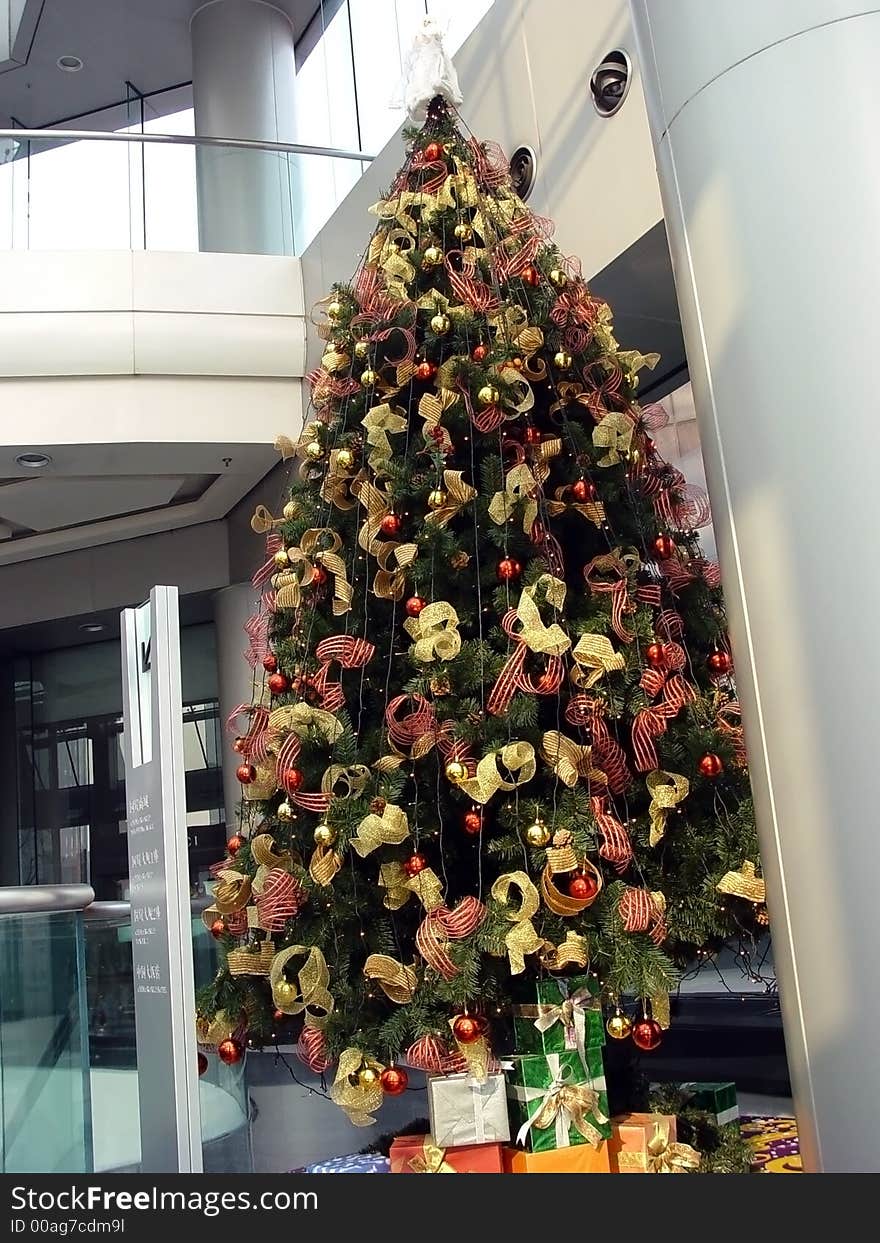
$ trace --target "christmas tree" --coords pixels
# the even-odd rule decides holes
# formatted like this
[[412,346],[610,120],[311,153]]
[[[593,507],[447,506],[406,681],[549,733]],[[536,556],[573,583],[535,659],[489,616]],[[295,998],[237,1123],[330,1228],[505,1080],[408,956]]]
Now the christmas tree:
[[650,1050],[661,1040],[669,993],[696,954],[757,932],[764,917],[748,778],[717,567],[702,554],[696,529],[708,518],[704,497],[659,456],[651,437],[661,415],[637,402],[639,372],[657,359],[617,347],[608,310],[551,240],[551,227],[514,195],[500,150],[463,134],[453,108],[437,96],[388,195],[371,209],[379,221],[353,283],[335,287],[313,316],[325,352],[310,379],[314,412],[297,443],[278,442],[293,468],[289,494],[276,515],[259,509],[254,528],[266,536],[266,561],[255,577],[261,605],[248,627],[256,696],[237,716],[243,822],[217,872],[216,898],[208,918],[225,954],[218,976],[199,998],[200,1036],[234,1061],[245,1042],[298,1037],[301,1057],[316,1071],[336,1067],[335,1096],[357,1122],[406,1084],[405,1064],[442,1070],[490,1058],[519,980],[591,971],[608,1007],[608,1031]]

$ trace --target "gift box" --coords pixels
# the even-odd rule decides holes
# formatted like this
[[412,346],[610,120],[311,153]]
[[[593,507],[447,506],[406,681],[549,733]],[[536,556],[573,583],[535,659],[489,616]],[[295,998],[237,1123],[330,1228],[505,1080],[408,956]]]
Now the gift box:
[[596,1148],[587,1143],[543,1152],[530,1152],[508,1147],[502,1149],[503,1168],[505,1173],[524,1174],[587,1173],[610,1174],[610,1159],[607,1141],[602,1141]]
[[569,978],[546,977],[533,984],[536,1001],[515,1004],[512,1010],[515,1047],[518,1054],[548,1054],[599,1047],[605,1043],[605,1033],[597,980],[588,974]]
[[355,1154],[329,1159],[325,1161],[313,1163],[296,1172],[320,1174],[355,1173],[376,1174],[390,1172],[390,1162],[388,1158],[380,1154]]
[[601,1048],[586,1048],[582,1054],[576,1050],[551,1054],[518,1056],[511,1059],[507,1088],[512,1117],[519,1128],[515,1142],[535,1152],[588,1144],[596,1147],[612,1133],[607,1114],[607,1100]]
[[706,1083],[686,1083],[681,1085],[681,1089],[687,1094],[687,1105],[706,1111],[713,1117],[717,1125],[724,1125],[738,1120],[739,1114],[736,1091],[736,1085],[732,1082],[708,1082]]
[[631,1113],[612,1118],[613,1133],[608,1144],[612,1173],[683,1173],[697,1168],[700,1160],[699,1153],[688,1145],[676,1141],[676,1118],[672,1115],[645,1113]]
[[487,1143],[461,1146],[445,1149],[437,1144],[432,1136],[415,1136],[409,1135],[394,1139],[390,1149],[390,1173],[503,1173],[502,1148],[501,1143]]
[[503,1073],[489,1074],[482,1083],[466,1072],[446,1075],[430,1075],[427,1080],[427,1094],[431,1132],[437,1144],[443,1148],[497,1143],[509,1140],[510,1132],[506,1098],[506,1081]]

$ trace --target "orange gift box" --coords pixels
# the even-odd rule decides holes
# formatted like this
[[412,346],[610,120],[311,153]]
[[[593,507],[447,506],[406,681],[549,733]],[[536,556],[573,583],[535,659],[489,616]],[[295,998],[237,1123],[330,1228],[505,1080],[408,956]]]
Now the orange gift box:
[[435,1145],[432,1136],[401,1136],[393,1141],[389,1152],[391,1173],[502,1173],[502,1148],[500,1143],[491,1143],[459,1146],[442,1149]]
[[612,1136],[608,1143],[612,1172],[623,1174],[648,1172],[648,1145],[654,1136],[658,1124],[666,1130],[668,1144],[676,1143],[676,1116],[646,1113],[630,1113],[612,1118]]
[[505,1172],[519,1174],[543,1173],[547,1174],[558,1173],[610,1173],[611,1168],[607,1141],[603,1141],[597,1149],[588,1144],[580,1144],[563,1148],[538,1152],[532,1152],[505,1147],[502,1151]]

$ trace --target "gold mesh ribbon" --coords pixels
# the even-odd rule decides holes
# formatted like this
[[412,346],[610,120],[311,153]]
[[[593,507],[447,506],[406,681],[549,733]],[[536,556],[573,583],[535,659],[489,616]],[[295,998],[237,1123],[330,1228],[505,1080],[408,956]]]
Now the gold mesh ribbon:
[[634,424],[632,419],[622,412],[610,412],[605,415],[594,429],[592,438],[594,446],[607,450],[596,464],[603,467],[616,465],[629,452],[634,432]]
[[647,1144],[647,1172],[659,1174],[672,1174],[683,1173],[697,1169],[701,1161],[700,1153],[689,1145],[677,1142],[669,1143],[669,1126],[661,1117],[655,1123],[654,1134]]
[[243,947],[230,951],[227,957],[227,967],[232,975],[244,975],[265,976],[269,974],[275,954],[273,943],[268,939],[261,942],[256,952]]
[[233,870],[225,870],[219,873],[219,878],[214,890],[214,905],[221,915],[229,914],[243,909],[247,904],[250,898],[252,889],[252,882],[247,876]]
[[459,1055],[465,1062],[469,1076],[478,1083],[485,1083],[487,1079],[491,1053],[487,1038],[481,1034],[476,1040],[465,1043],[458,1040],[455,1035],[455,1018],[451,1018],[449,1024],[456,1049]]
[[408,883],[410,879],[405,872],[401,863],[395,861],[381,865],[378,885],[386,891],[382,903],[387,909],[396,910],[403,906],[409,900],[413,892]]
[[624,670],[625,666],[624,657],[616,651],[607,636],[598,634],[583,634],[572,650],[572,656],[577,666],[570,674],[572,682],[577,686],[584,689],[590,688],[607,673]]
[[432,448],[435,444],[441,452],[451,452],[453,445],[449,433],[441,424],[443,414],[459,400],[459,395],[451,389],[441,387],[437,393],[424,393],[420,400],[418,411],[420,416],[424,421],[423,434],[425,440]]
[[392,406],[386,402],[372,408],[361,421],[367,433],[367,443],[373,448],[368,457],[369,464],[375,471],[381,471],[392,457],[393,453],[389,435],[405,431],[407,424],[404,410],[398,406]]
[[418,556],[417,544],[385,541],[380,538],[382,520],[391,512],[390,498],[386,492],[381,490],[368,480],[361,478],[354,483],[351,490],[367,513],[358,534],[358,545],[376,558],[380,567],[374,579],[373,592],[381,598],[401,600],[405,589],[405,570]]
[[[334,1008],[334,1001],[329,989],[329,971],[322,952],[315,946],[294,945],[281,950],[274,956],[269,972],[269,978],[275,1006],[286,1014],[295,1015],[305,1012],[311,1026],[322,1027]],[[305,957],[305,961],[297,975],[297,991],[293,1000],[278,994],[277,987],[281,982],[289,983],[284,974],[285,967],[293,958]]]
[[424,519],[426,523],[443,528],[456,516],[463,507],[478,495],[477,490],[463,481],[463,472],[454,470],[444,470],[443,475],[443,489],[447,495],[447,500],[445,504],[429,512]]
[[766,888],[764,880],[756,875],[756,865],[751,861],[746,859],[737,871],[728,871],[717,884],[716,888],[718,892],[746,900],[757,904],[766,902]]
[[333,598],[332,611],[335,616],[344,614],[351,608],[352,596],[352,588],[347,579],[346,565],[339,553],[343,543],[339,534],[328,527],[308,529],[303,535],[300,542],[300,549],[310,563],[322,566],[333,579]]
[[662,839],[665,833],[667,816],[670,811],[686,798],[689,792],[689,780],[681,775],[654,769],[646,778],[646,784],[651,797],[649,809],[650,825],[649,845],[654,846]]
[[454,659],[461,650],[461,638],[458,630],[459,620],[455,608],[446,601],[438,601],[425,606],[417,616],[407,618],[403,627],[415,641],[410,655],[420,663],[429,663],[436,660],[447,661]]
[[425,868],[415,876],[406,878],[406,886],[411,893],[415,894],[426,912],[430,912],[443,904],[443,887],[436,873],[430,868]]
[[371,1113],[381,1106],[383,1099],[383,1090],[378,1078],[374,1084],[364,1085],[358,1081],[358,1071],[366,1065],[381,1071],[381,1066],[365,1056],[360,1049],[351,1046],[340,1055],[334,1082],[330,1090],[330,1097],[347,1115],[351,1123],[356,1126],[370,1126],[375,1120]]
[[368,956],[363,968],[363,974],[367,979],[377,981],[387,997],[396,1004],[405,1005],[412,1001],[418,982],[417,974],[413,967],[408,967],[387,955],[375,953]]
[[578,744],[560,732],[552,729],[543,734],[541,749],[542,756],[562,782],[568,787],[573,787],[580,778],[601,784],[607,784],[606,774],[592,764],[592,746]]
[[573,967],[578,968],[587,968],[589,961],[588,946],[585,938],[576,932],[568,931],[563,941],[556,946],[550,941],[544,941],[539,952],[539,958],[542,966],[551,971],[559,971]]
[[[586,859],[579,863],[573,849],[571,833],[567,830],[560,830],[555,833],[552,846],[547,851],[547,862],[541,876],[540,884],[541,894],[547,907],[554,913],[563,917],[571,917],[580,913],[595,901],[603,884],[602,875],[592,863]],[[596,891],[591,897],[584,899],[576,899],[558,889],[554,881],[554,876],[567,873],[579,867],[591,873],[596,883]]]
[[556,517],[570,510],[578,513],[599,528],[606,521],[606,514],[604,504],[599,500],[582,502],[573,499],[572,485],[564,485],[555,489],[554,494],[555,499],[546,501],[546,511],[552,517]]
[[[511,974],[521,974],[525,969],[525,955],[539,952],[545,943],[537,933],[531,919],[539,911],[540,901],[537,889],[527,874],[521,870],[498,876],[492,887],[491,895],[504,909],[505,918],[515,925],[506,934],[505,939]],[[518,908],[512,909],[509,897],[511,888],[518,888],[520,892],[520,903]]]
[[400,845],[410,834],[407,813],[397,805],[386,803],[381,815],[371,812],[359,823],[355,836],[351,839],[350,846],[362,859],[383,845]]
[[284,526],[285,518],[274,518],[271,513],[264,504],[259,504],[256,508],[250,522],[251,528],[256,534],[267,534],[275,528]]
[[515,633],[531,651],[547,655],[561,655],[571,647],[570,639],[556,622],[548,626],[544,624],[534,597],[538,588],[545,588],[547,602],[557,609],[561,609],[564,603],[566,588],[562,580],[545,573],[532,588],[526,588],[522,593],[516,609],[518,628]]
[[245,799],[250,802],[260,802],[271,798],[277,788],[274,765],[270,767],[257,764],[256,769],[256,776],[251,783],[242,787],[242,793]]
[[343,800],[361,793],[365,788],[370,776],[368,767],[363,764],[344,765],[338,764],[332,764],[325,770],[321,780],[321,791],[331,794],[333,798]]
[[663,1030],[668,1030],[671,1024],[670,1001],[669,995],[666,991],[657,993],[651,995],[650,999],[652,1016]]
[[[459,787],[466,796],[481,804],[485,804],[499,791],[510,791],[529,782],[534,777],[537,765],[533,745],[526,741],[515,741],[486,754],[478,763],[475,776],[459,783]],[[499,770],[499,763],[508,775],[502,776]]]
[[238,1021],[230,1017],[225,1010],[218,1010],[212,1019],[197,1018],[196,1029],[197,1039],[200,1044],[216,1046],[232,1036],[238,1026]]
[[339,509],[345,511],[354,507],[356,502],[351,495],[350,489],[353,479],[352,472],[340,464],[339,456],[343,449],[332,449],[329,455],[328,468],[321,485],[320,494],[322,499],[330,503]]
[[538,505],[535,497],[539,485],[527,463],[517,463],[506,473],[503,490],[497,491],[490,502],[488,510],[489,516],[496,525],[503,525],[512,519],[517,504],[523,503],[523,530],[529,534],[538,515]]
[[454,1169],[445,1159],[445,1150],[439,1147],[434,1141],[432,1136],[428,1135],[424,1140],[421,1152],[409,1159],[408,1166],[413,1173],[424,1174],[457,1173]]
[[280,868],[289,869],[292,859],[290,852],[285,850],[279,853],[275,851],[275,844],[273,836],[268,833],[260,833],[251,839],[250,846],[252,857],[258,865],[268,868]]
[[279,736],[290,730],[300,737],[306,737],[311,730],[329,745],[337,742],[344,730],[342,723],[330,712],[302,702],[283,706],[272,711],[269,717],[268,728],[271,734]]
[[318,845],[313,853],[308,868],[309,874],[314,883],[320,887],[324,888],[330,885],[342,866],[342,858],[331,846]]

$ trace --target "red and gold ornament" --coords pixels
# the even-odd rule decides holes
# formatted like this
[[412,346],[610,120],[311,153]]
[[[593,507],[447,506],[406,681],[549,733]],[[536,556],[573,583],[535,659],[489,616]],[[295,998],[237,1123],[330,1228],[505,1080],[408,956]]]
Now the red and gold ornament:
[[437,367],[435,363],[426,360],[419,363],[416,367],[416,375],[419,380],[424,381],[430,381],[437,374]]
[[633,1024],[631,1033],[633,1041],[640,1050],[647,1051],[652,1051],[659,1047],[662,1040],[662,1029],[656,1020],[645,1017]]
[[233,751],[239,754],[244,753],[245,743],[245,739],[239,736],[235,738],[232,747]]
[[404,606],[406,612],[409,617],[418,617],[419,615],[426,606],[426,600],[422,597],[418,596],[414,596],[407,599]]
[[256,774],[256,770],[254,766],[250,764],[243,764],[237,767],[236,774],[237,780],[242,784],[250,784],[255,780]]
[[569,881],[567,888],[569,896],[579,901],[586,901],[595,897],[598,892],[599,886],[593,874],[588,872],[577,872]]
[[277,669],[277,658],[273,653],[269,653],[263,658],[262,665],[264,670],[269,673],[274,673]]
[[244,1055],[244,1048],[240,1041],[230,1038],[220,1042],[217,1050],[220,1060],[227,1065],[234,1065],[240,1062]]
[[286,675],[281,672],[276,672],[268,677],[267,684],[271,694],[275,696],[280,695],[288,691],[290,687],[290,682]]
[[304,777],[302,771],[296,768],[289,768],[283,771],[282,780],[282,784],[286,790],[292,791],[296,791],[300,789],[303,783]]
[[403,862],[403,868],[405,872],[409,877],[413,877],[419,874],[428,866],[427,861],[423,855],[415,853]]
[[462,1014],[455,1017],[452,1024],[452,1031],[455,1038],[460,1044],[470,1044],[476,1042],[483,1034],[483,1025],[476,1016]]
[[645,650],[645,656],[648,663],[655,669],[659,669],[664,666],[666,658],[663,644],[655,641],[649,644]]
[[228,839],[227,844],[227,850],[229,854],[234,856],[244,844],[244,838],[238,834],[235,834]]
[[522,279],[525,284],[534,287],[540,283],[541,277],[540,271],[533,265],[527,265],[523,270],[522,275]]
[[702,776],[713,779],[717,777],[723,772],[724,768],[723,762],[717,754],[711,753],[705,753],[698,762],[698,770]]
[[380,529],[382,533],[390,537],[396,537],[401,532],[401,519],[397,514],[389,513],[382,518],[380,524]]
[[226,926],[224,920],[219,918],[213,921],[210,926],[210,932],[213,938],[218,940],[224,936],[226,932]]
[[327,572],[322,566],[318,565],[313,567],[310,585],[313,587],[317,587],[326,583],[328,576]]
[[472,357],[474,361],[479,362],[484,361],[488,354],[488,348],[485,344],[480,343],[472,350]]
[[431,141],[424,147],[424,155],[426,160],[433,162],[439,160],[444,153],[444,148],[442,144],[436,141]]
[[660,534],[653,542],[653,549],[655,554],[659,560],[668,560],[673,556],[676,550],[676,544],[670,535],[666,534]]
[[596,500],[597,492],[595,485],[590,481],[582,478],[576,481],[572,486],[572,493],[576,501],[580,503],[586,503]]
[[483,824],[482,819],[482,814],[478,808],[473,808],[464,814],[462,824],[464,831],[470,835],[476,835],[480,833]]
[[726,650],[721,649],[711,652],[707,659],[707,666],[710,672],[713,677],[720,677],[729,673],[733,666],[732,658]]
[[509,557],[505,557],[498,563],[497,570],[497,575],[500,581],[513,581],[519,578],[522,572],[522,566],[520,562],[514,558]]
[[405,1070],[395,1066],[391,1066],[382,1071],[380,1078],[380,1084],[385,1094],[391,1096],[400,1096],[406,1091],[408,1084],[408,1076]]

